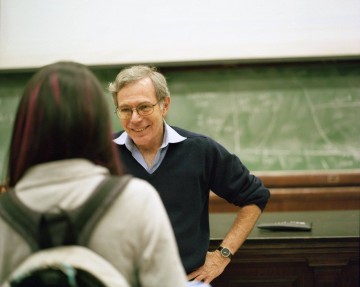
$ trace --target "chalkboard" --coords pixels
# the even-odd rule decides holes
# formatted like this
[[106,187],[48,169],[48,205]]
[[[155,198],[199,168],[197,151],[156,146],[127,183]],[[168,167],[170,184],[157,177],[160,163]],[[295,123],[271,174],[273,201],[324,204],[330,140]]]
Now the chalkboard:
[[4,163],[7,155],[8,147],[10,140],[13,122],[15,117],[15,112],[24,86],[30,75],[24,74],[0,74],[0,175],[0,179],[4,179]]
[[166,73],[172,94],[172,105],[168,118],[168,122],[209,136],[217,140],[232,152],[238,155],[249,168],[259,171],[353,169],[360,169],[360,63],[334,64],[336,63],[320,64],[307,64],[250,66],[207,69],[186,70]]
[[[181,67],[160,67],[160,71],[164,73],[168,81],[171,94],[171,105],[167,120],[169,124],[177,126],[212,137],[238,156],[253,171],[347,170],[360,169],[360,68],[359,61],[299,63],[282,63],[227,66]],[[0,74],[0,159],[1,167],[4,160],[17,104],[24,85],[31,74]],[[108,83],[114,79],[120,68],[93,69],[105,91]],[[114,130],[120,130],[119,122],[113,111],[111,95],[106,91],[113,123]]]

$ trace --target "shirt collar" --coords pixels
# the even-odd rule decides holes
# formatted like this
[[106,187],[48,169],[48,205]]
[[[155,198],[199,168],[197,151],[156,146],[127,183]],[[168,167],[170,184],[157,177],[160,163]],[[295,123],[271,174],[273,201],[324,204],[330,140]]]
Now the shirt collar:
[[[168,146],[169,143],[178,143],[183,141],[187,139],[179,134],[171,127],[164,120],[165,132],[163,142],[160,148],[164,148],[164,147]],[[125,131],[119,136],[119,137],[113,140],[116,144],[123,145],[125,145],[130,151],[133,149],[134,145],[133,141],[131,139]]]

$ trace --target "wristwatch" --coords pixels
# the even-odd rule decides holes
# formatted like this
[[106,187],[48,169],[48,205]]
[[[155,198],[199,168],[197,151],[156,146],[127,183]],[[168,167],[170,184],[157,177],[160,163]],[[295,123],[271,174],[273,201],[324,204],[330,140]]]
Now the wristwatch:
[[229,258],[231,260],[233,256],[233,255],[228,248],[220,246],[216,249],[219,250],[221,255],[226,258]]

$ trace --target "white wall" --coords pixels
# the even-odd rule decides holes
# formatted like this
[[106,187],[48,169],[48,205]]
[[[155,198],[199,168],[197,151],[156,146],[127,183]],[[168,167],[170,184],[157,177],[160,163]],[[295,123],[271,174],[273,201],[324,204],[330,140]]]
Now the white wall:
[[164,0],[12,0],[0,0],[0,69],[34,68],[58,60],[74,60],[90,65],[108,65],[142,63],[168,63],[200,61],[253,60],[292,58],[360,56],[360,0]]

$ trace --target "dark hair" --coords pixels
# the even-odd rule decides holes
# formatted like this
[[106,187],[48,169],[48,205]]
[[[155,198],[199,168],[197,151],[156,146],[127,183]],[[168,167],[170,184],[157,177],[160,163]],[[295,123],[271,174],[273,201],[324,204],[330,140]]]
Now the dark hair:
[[110,173],[119,175],[122,173],[119,156],[112,140],[112,130],[108,104],[99,82],[93,73],[86,67],[80,64],[72,62],[58,62],[44,67],[34,74],[26,86],[19,104],[12,133],[7,171],[8,175],[8,185],[13,187],[29,168],[37,164],[59,160],[75,158],[84,158],[109,169]]

